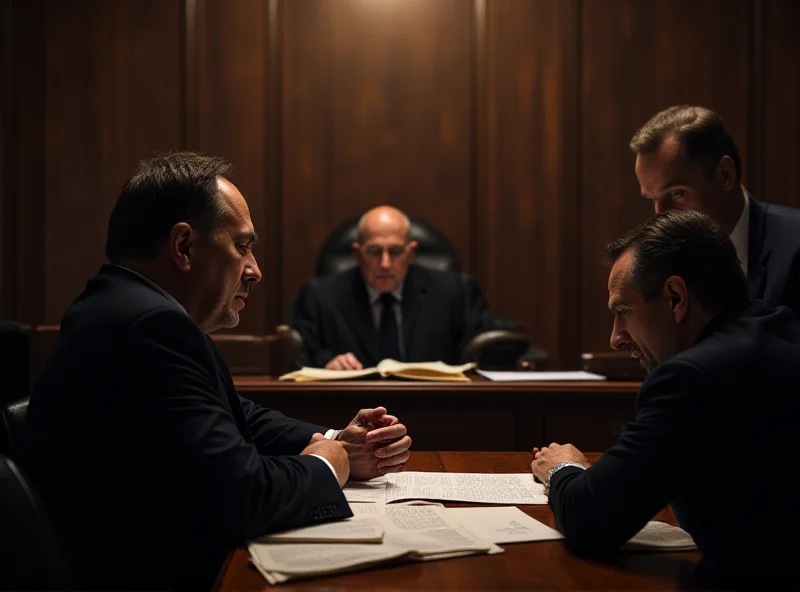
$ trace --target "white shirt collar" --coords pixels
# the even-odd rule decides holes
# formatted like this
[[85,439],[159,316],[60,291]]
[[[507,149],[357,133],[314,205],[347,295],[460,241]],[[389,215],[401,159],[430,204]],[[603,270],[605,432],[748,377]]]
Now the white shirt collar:
[[734,246],[742,268],[747,275],[748,265],[749,229],[750,209],[750,203],[744,186],[741,187],[744,201],[744,208],[736,225],[731,233],[730,238]]
[[185,308],[172,295],[159,285],[150,279],[138,272],[122,265],[115,265],[116,268],[122,269],[138,277],[151,287],[176,304],[182,310],[186,312]]
[[[367,285],[367,289],[370,303],[374,305],[377,303],[382,293],[371,287],[372,286]],[[402,294],[404,282],[401,282],[396,290],[395,289],[392,293],[398,303],[402,302]]]

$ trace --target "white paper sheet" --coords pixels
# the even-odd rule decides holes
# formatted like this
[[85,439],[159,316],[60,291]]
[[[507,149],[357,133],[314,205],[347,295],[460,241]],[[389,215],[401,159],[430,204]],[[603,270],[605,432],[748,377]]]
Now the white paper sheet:
[[[262,543],[281,542],[306,542],[313,543],[336,542],[365,543],[382,543],[384,534],[384,529],[379,520],[374,517],[365,515],[360,515],[347,519],[289,530],[260,537],[256,542]],[[377,506],[377,504],[368,504],[372,506]]]
[[471,473],[418,472],[410,471],[390,474],[387,481],[385,502],[389,503],[400,500],[416,499],[501,504],[548,504],[545,494],[543,485],[534,481],[532,473],[491,474]]
[[660,521],[649,521],[644,528],[623,545],[622,549],[629,551],[688,551],[697,549],[696,545],[689,533],[678,527]]
[[493,381],[505,382],[510,381],[601,381],[606,380],[606,377],[601,375],[583,371],[538,371],[528,372],[506,371],[486,371],[478,369],[477,373]]
[[375,503],[382,504],[386,503],[386,492],[387,476],[382,476],[366,481],[348,481],[342,489],[347,501],[351,503],[355,502],[360,503]]
[[445,512],[449,519],[454,521],[479,538],[497,544],[541,541],[558,540],[565,538],[560,532],[529,516],[518,508],[511,506],[495,507],[447,508]]

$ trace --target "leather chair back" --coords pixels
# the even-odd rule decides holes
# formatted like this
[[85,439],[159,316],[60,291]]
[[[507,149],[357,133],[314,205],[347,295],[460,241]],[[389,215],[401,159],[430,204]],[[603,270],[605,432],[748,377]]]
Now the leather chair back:
[[[419,265],[439,270],[460,271],[461,267],[456,251],[444,234],[423,219],[409,216],[410,226],[409,232],[410,240],[417,241],[419,246],[416,251],[414,262]],[[325,241],[320,249],[316,264],[315,274],[319,277],[353,268],[357,263],[352,253],[352,244],[358,241],[358,227],[360,216],[346,220],[334,229]]]
[[17,458],[19,454],[19,444],[21,440],[22,432],[28,408],[29,398],[27,397],[4,406],[0,410],[0,453],[13,458]]
[[2,530],[0,537],[0,590],[62,590],[70,588],[72,582],[68,563],[41,500],[31,484],[21,472],[14,461],[0,454],[0,523]]
[[5,405],[9,402],[29,394],[30,386],[30,371],[31,327],[12,321],[1,321],[0,326],[0,382],[0,405]]

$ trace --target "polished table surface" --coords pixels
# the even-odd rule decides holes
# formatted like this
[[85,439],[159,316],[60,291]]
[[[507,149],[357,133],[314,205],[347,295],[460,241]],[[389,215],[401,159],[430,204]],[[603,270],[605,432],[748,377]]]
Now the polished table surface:
[[340,381],[286,382],[268,376],[240,375],[233,378],[240,394],[262,405],[276,409],[291,417],[334,428],[344,427],[360,408],[384,406],[408,426],[416,450],[528,451],[533,447],[556,441],[572,443],[582,450],[606,450],[616,439],[623,426],[633,418],[635,397],[641,383],[610,381],[533,382],[493,382],[476,375],[471,382],[414,381],[399,379]]
[[[497,555],[484,555],[428,562],[411,563],[328,577],[292,582],[279,586],[278,590],[347,589],[396,590],[598,590],[626,589],[633,590],[675,590],[690,585],[692,573],[700,555],[696,552],[665,552],[642,554],[622,554],[612,562],[582,559],[570,554],[562,540],[504,545],[505,552]],[[518,452],[467,453],[461,452],[419,452],[411,455],[407,470],[497,473],[530,471],[531,454]],[[223,591],[270,589],[266,581],[249,563],[246,549],[238,548],[229,558],[220,575],[216,588]],[[548,506],[517,506],[522,510],[543,523],[554,526],[553,516]],[[672,511],[665,509],[655,519],[676,524]],[[599,454],[586,454],[593,462]],[[462,506],[470,504],[445,504],[449,506]]]

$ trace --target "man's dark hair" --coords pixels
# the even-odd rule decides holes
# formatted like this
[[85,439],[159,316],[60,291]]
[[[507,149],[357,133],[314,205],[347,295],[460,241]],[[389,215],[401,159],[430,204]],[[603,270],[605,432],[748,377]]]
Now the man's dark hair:
[[637,154],[655,152],[667,138],[674,136],[679,141],[687,162],[700,164],[704,173],[708,177],[713,176],[720,159],[726,155],[732,159],[735,169],[736,183],[741,183],[741,160],[735,142],[724,126],[723,120],[717,113],[700,106],[677,105],[673,106],[658,113],[636,132],[630,143],[630,148]]
[[634,261],[630,273],[635,286],[646,300],[652,300],[661,294],[666,279],[671,276],[680,276],[686,283],[687,287],[707,311],[716,312],[745,303],[750,299],[748,282],[742,270],[733,243],[712,219],[705,215],[691,210],[670,210],[652,216],[618,239],[605,245],[605,263],[611,266],[629,249],[633,249]]
[[110,216],[105,251],[107,259],[113,263],[123,259],[150,260],[155,258],[174,225],[180,222],[187,222],[194,228],[208,237],[213,236],[224,213],[217,185],[218,176],[228,178],[233,174],[233,165],[219,157],[212,157],[188,151],[173,151],[141,162],[132,177],[124,184]]

